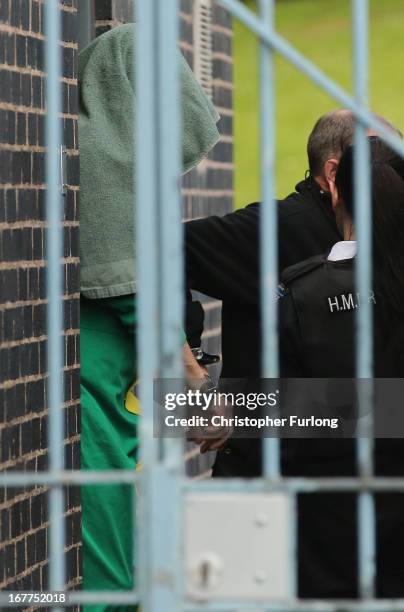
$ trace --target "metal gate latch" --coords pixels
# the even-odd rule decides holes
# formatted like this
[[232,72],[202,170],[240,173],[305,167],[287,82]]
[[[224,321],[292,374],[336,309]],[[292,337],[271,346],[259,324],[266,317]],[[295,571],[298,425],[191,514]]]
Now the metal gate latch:
[[185,556],[188,598],[193,601],[234,600],[246,601],[251,600],[286,599],[288,595],[288,552],[290,552],[290,525],[288,525],[290,502],[287,496],[281,493],[263,494],[235,494],[191,493],[186,497],[185,522]]

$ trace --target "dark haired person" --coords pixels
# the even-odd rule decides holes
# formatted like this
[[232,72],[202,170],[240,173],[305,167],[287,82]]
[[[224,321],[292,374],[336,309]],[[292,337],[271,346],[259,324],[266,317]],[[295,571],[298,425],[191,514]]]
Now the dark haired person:
[[[371,164],[373,231],[373,290],[370,296],[357,296],[354,279],[354,263],[356,252],[355,229],[353,222],[354,193],[353,180],[353,146],[342,156],[335,178],[328,179],[337,226],[342,237],[327,254],[314,257],[287,269],[282,276],[284,288],[280,304],[282,375],[298,378],[351,378],[355,376],[355,312],[365,298],[373,305],[375,377],[404,378],[404,162],[376,137],[371,141]],[[300,494],[298,502],[298,580],[300,597],[317,598],[353,598],[358,596],[357,573],[357,497],[355,493],[328,493]],[[404,493],[376,493],[377,597],[395,598],[404,596]],[[351,439],[291,439],[282,441],[282,472],[289,476],[355,476],[356,472],[355,440]],[[375,439],[374,462],[376,476],[404,476],[404,439]]]
[[[261,204],[255,203],[222,217],[214,216],[185,223],[185,244],[186,270],[189,287],[216,298],[222,301],[222,349],[223,361],[222,378],[256,378],[260,376],[261,345],[259,279],[259,253]],[[327,113],[317,121],[309,137],[307,147],[309,170],[307,177],[296,186],[296,190],[278,204],[279,273],[286,268],[312,256],[323,253],[341,239],[332,208],[328,183],[334,179],[343,152],[352,144],[354,128],[354,117],[350,111],[341,109]],[[213,472],[214,476],[222,477],[233,476],[249,477],[259,475],[261,467],[260,444],[255,440],[233,439],[218,453]],[[399,133],[387,120],[377,117],[390,130]]]

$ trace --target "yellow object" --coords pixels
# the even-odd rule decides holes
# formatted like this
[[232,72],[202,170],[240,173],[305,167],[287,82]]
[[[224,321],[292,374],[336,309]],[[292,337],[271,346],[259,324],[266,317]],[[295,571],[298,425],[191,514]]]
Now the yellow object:
[[[139,399],[136,394],[138,382],[140,381],[136,380],[127,392],[125,400],[125,407],[130,413],[141,416],[142,411]],[[141,460],[137,462],[136,468],[136,472],[140,471],[143,465]]]
[[125,402],[125,407],[130,413],[138,415],[142,415],[142,411],[139,399],[136,394],[137,386],[139,381],[137,379],[129,389],[126,395]]

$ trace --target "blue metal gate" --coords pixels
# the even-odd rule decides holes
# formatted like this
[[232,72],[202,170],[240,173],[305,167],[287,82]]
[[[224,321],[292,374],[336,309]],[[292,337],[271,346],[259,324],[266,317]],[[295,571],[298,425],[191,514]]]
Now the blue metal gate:
[[[404,601],[374,600],[375,558],[375,536],[373,492],[383,490],[404,491],[404,478],[374,478],[372,464],[372,436],[359,437],[357,442],[359,474],[358,478],[282,478],[279,469],[279,441],[272,438],[265,439],[263,478],[246,482],[237,479],[196,482],[185,478],[183,467],[183,441],[153,438],[153,380],[182,378],[180,335],[183,291],[180,207],[179,203],[180,141],[179,91],[176,56],[178,0],[138,0],[137,79],[139,89],[136,132],[138,156],[137,202],[149,202],[137,211],[138,244],[140,277],[138,353],[140,357],[141,401],[145,408],[140,433],[144,468],[139,475],[128,472],[68,472],[63,469],[63,437],[61,376],[62,348],[60,332],[62,328],[60,259],[62,198],[59,177],[60,122],[58,116],[61,106],[59,79],[61,68],[59,41],[60,19],[57,0],[46,0],[47,109],[47,173],[49,325],[49,443],[50,467],[48,472],[0,474],[0,486],[14,487],[41,484],[50,485],[50,591],[62,591],[65,583],[64,551],[63,487],[70,484],[127,483],[140,486],[138,516],[137,575],[135,592],[78,592],[70,594],[69,605],[101,602],[115,604],[140,602],[143,612],[195,612],[205,610],[321,611],[354,610],[391,612],[404,609]],[[268,239],[262,241],[263,377],[278,377],[276,305],[272,299],[277,286],[277,255],[276,210],[274,203],[274,102],[273,57],[277,52],[345,107],[352,110],[357,119],[355,172],[358,230],[357,284],[359,292],[366,294],[371,290],[371,233],[368,128],[374,128],[397,153],[404,155],[403,144],[374,119],[368,108],[368,0],[352,0],[352,15],[354,50],[354,97],[348,94],[285,41],[274,29],[274,0],[259,0],[260,14],[256,16],[237,0],[216,0],[258,36],[261,47],[261,164],[263,207],[262,231]],[[251,598],[217,600],[211,593],[199,600],[187,595],[183,550],[186,537],[184,510],[190,499],[197,505],[205,499],[246,498],[255,495],[267,500],[270,508],[275,494],[281,494],[289,510],[288,529],[291,538],[287,557],[288,589],[283,600]],[[358,538],[360,601],[337,602],[299,601],[296,596],[295,575],[295,501],[298,491],[355,491],[359,493],[359,534]],[[372,379],[372,325],[370,304],[364,303],[357,316],[357,377]],[[365,407],[373,400],[368,384],[360,400]],[[7,593],[0,593],[0,605],[7,605]],[[363,433],[371,433],[373,423],[369,420]]]

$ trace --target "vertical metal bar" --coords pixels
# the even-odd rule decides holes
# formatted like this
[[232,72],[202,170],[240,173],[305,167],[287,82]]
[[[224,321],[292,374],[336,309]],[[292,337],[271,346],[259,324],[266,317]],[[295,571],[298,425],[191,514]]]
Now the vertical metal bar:
[[[277,314],[278,307],[275,298],[278,281],[278,258],[277,209],[275,197],[275,124],[274,69],[273,51],[261,42],[260,47],[260,108],[261,130],[261,174],[262,196],[260,235],[261,269],[261,302],[262,324],[262,369],[263,377],[276,379],[279,374],[278,351]],[[266,476],[277,477],[280,469],[279,450],[279,442],[277,438],[267,437],[264,441],[264,460],[263,471]],[[274,16],[274,0],[259,0],[259,6],[261,19],[269,28],[273,30]]]
[[[137,352],[138,358],[138,372],[140,380],[140,400],[143,407],[143,414],[139,424],[140,442],[140,449],[143,465],[141,475],[138,520],[143,528],[137,530],[139,538],[136,550],[138,587],[141,604],[147,612],[151,610],[148,598],[151,588],[150,568],[152,567],[152,553],[150,543],[152,525],[150,516],[152,503],[150,487],[151,476],[157,456],[157,444],[153,437],[153,377],[157,374],[158,364],[158,338],[157,261],[157,191],[155,182],[154,170],[157,166],[157,159],[155,127],[155,102],[154,79],[155,52],[153,30],[154,2],[140,1],[136,5],[138,27],[136,34],[135,57],[134,65],[136,70],[135,81],[137,89],[137,105],[134,137],[136,149],[135,208],[136,254],[139,285],[137,298],[138,306]],[[143,201],[148,205],[142,206]]]
[[[275,299],[278,282],[278,260],[277,203],[275,199],[275,106],[274,83],[274,51],[260,40],[260,103],[261,143],[261,195],[262,199],[260,233],[261,293],[262,347],[262,377],[270,379],[277,379],[279,375],[278,350],[278,305]],[[280,474],[280,440],[276,437],[267,437],[275,434],[268,431],[263,444],[263,474],[276,479]],[[275,8],[274,0],[259,0],[259,11],[261,20],[272,32],[274,28]],[[290,579],[289,586],[291,595],[294,595],[294,583],[292,576],[294,571],[293,554],[295,547],[295,529],[289,531],[288,564]]]
[[[373,407],[372,403],[373,393],[372,377],[373,373],[373,326],[371,302],[369,298],[372,290],[372,217],[370,163],[370,148],[367,136],[367,128],[357,121],[355,129],[355,158],[354,162],[355,194],[355,225],[358,247],[356,266],[356,286],[361,298],[361,308],[357,310],[356,325],[356,365],[360,414],[364,416],[360,420],[357,444],[357,457],[359,474],[363,477],[370,476],[373,472]],[[359,590],[362,598],[372,598],[374,594],[375,562],[375,523],[374,500],[372,493],[364,492],[359,495],[358,520],[359,578]],[[366,107],[368,103],[368,59],[369,55],[368,44],[368,0],[353,0],[354,91],[356,102]]]
[[[136,170],[135,189],[135,222],[137,271],[139,283],[139,289],[137,297],[138,311],[137,350],[138,358],[138,373],[141,381],[140,390],[140,398],[143,406],[151,407],[153,403],[153,389],[152,382],[158,371],[158,337],[159,331],[157,250],[158,238],[157,207],[157,186],[155,180],[155,170],[157,166],[157,153],[155,127],[155,89],[154,76],[155,52],[153,30],[154,8],[153,2],[141,1],[137,3],[137,20],[139,24],[136,30],[135,53],[135,82],[140,95],[136,96],[137,104],[135,122]],[[151,409],[145,410],[140,426],[142,442],[141,452],[145,465],[151,465],[155,459],[155,442],[153,438],[153,417]],[[148,204],[142,206],[142,201]]]
[[[159,0],[157,4],[158,10],[158,24],[157,37],[160,44],[158,48],[159,94],[158,98],[159,138],[158,146],[159,156],[159,182],[160,192],[158,197],[160,228],[160,258],[159,265],[161,277],[160,302],[162,315],[161,340],[161,379],[183,379],[182,343],[183,299],[184,293],[182,259],[183,250],[182,217],[179,187],[182,164],[180,152],[181,115],[180,90],[180,69],[178,49],[179,24],[178,20],[179,0]],[[157,484],[156,509],[161,515],[161,509],[165,504],[165,517],[156,516],[160,531],[156,539],[160,567],[156,568],[159,574],[163,568],[170,568],[172,584],[171,591],[157,598],[155,612],[165,609],[174,612],[179,609],[182,586],[182,575],[181,540],[183,524],[182,517],[183,498],[180,489],[180,478],[184,471],[184,442],[182,438],[163,439],[162,465],[159,471]]]
[[[357,326],[358,345],[357,350],[357,371],[359,376],[366,379],[372,378],[373,370],[372,306],[368,298],[372,289],[372,216],[370,170],[370,148],[367,133],[367,128],[357,121],[355,129],[355,228],[358,244],[356,275],[357,286],[362,296],[361,307],[358,311]],[[368,103],[368,0],[353,0],[354,52],[354,80],[355,96],[357,103],[366,107]]]
[[169,378],[181,378],[183,374],[181,347],[181,338],[183,303],[182,244],[182,219],[180,203],[179,181],[181,174],[180,141],[180,82],[179,59],[177,46],[178,32],[177,0],[166,0],[159,3],[158,37],[160,42],[158,50],[159,83],[160,93],[158,100],[158,116],[159,120],[158,133],[159,140],[158,145],[160,179],[159,184],[160,192],[158,197],[160,230],[160,258],[162,326],[161,335],[161,368],[163,376]]
[[181,237],[179,194],[180,158],[179,68],[177,49],[177,0],[139,0],[137,4],[138,31],[136,53],[138,99],[136,128],[137,164],[137,255],[139,274],[139,324],[138,353],[140,359],[141,401],[145,412],[141,420],[142,457],[144,464],[141,479],[140,520],[143,528],[139,531],[140,544],[139,583],[143,612],[176,612],[180,607],[178,591],[180,572],[180,522],[179,465],[181,460],[180,441],[166,447],[153,438],[153,377],[181,378],[180,327],[182,318]]
[[[46,35],[45,56],[47,73],[46,94],[46,140],[48,148],[46,158],[46,178],[47,182],[46,203],[47,221],[48,225],[46,234],[47,256],[48,326],[48,379],[47,400],[49,415],[49,459],[50,471],[57,472],[63,469],[64,457],[64,423],[62,369],[63,363],[63,349],[62,279],[61,260],[63,253],[63,232],[61,227],[62,215],[62,200],[60,180],[60,150],[62,139],[60,112],[62,108],[61,83],[61,51],[59,42],[61,37],[61,18],[58,2],[54,0],[48,0],[45,4],[45,31]],[[63,590],[65,583],[65,561],[64,548],[65,544],[64,505],[63,487],[56,485],[50,489],[50,561],[49,565],[50,575],[49,589],[53,591]]]
[[[184,295],[182,262],[183,246],[182,218],[180,202],[179,181],[181,175],[180,138],[181,124],[180,101],[178,41],[178,0],[168,0],[158,3],[159,16],[157,37],[160,43],[158,50],[159,83],[158,112],[159,125],[158,134],[159,171],[160,173],[158,203],[159,208],[158,217],[160,225],[159,254],[161,321],[161,341],[160,345],[161,365],[161,378],[182,380],[183,376],[182,343],[183,295]],[[163,439],[163,461],[174,471],[182,473],[184,466],[183,456],[184,446],[183,440],[176,438]]]

